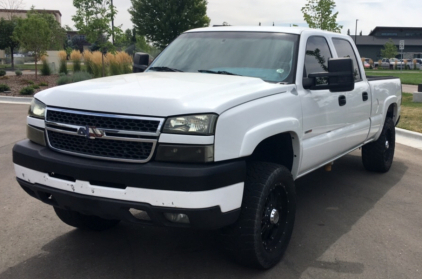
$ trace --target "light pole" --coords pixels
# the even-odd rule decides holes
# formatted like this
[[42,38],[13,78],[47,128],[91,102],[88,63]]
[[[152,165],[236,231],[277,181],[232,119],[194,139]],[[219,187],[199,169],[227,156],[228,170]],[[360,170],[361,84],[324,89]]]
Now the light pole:
[[356,19],[356,23],[355,32],[355,43],[356,45],[357,36],[356,38],[357,34],[357,25],[358,19]]

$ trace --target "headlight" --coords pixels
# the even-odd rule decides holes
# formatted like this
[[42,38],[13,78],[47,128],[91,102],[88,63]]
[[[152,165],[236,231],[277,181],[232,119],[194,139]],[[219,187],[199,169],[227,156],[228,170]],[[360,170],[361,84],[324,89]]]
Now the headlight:
[[28,113],[30,117],[32,117],[44,119],[45,117],[46,105],[38,100],[34,98],[33,99],[30,106],[29,111]]
[[198,115],[180,116],[168,118],[166,122],[163,129],[163,133],[191,134],[202,135],[213,135],[215,130],[215,124],[218,116],[213,114],[206,114],[202,115]]

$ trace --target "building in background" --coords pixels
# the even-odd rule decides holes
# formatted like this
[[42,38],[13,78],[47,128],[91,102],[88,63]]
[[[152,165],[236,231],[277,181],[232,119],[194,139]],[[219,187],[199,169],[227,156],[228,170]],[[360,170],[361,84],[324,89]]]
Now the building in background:
[[[367,36],[356,36],[356,44],[361,57],[370,58],[376,61],[382,58],[381,55],[381,50],[387,42],[391,39],[399,50],[399,44],[400,40],[405,40],[405,48],[403,52],[403,58],[405,59],[422,58],[422,27],[377,27]],[[401,53],[400,51],[396,58],[401,58]],[[355,40],[355,35],[350,36]]]
[[[18,10],[4,9],[0,9],[0,18],[3,18],[7,20],[14,16],[22,18],[26,18],[29,11],[30,10]],[[34,11],[41,13],[47,13],[52,14],[59,23],[60,25],[61,23],[61,19],[62,15],[60,11],[58,10],[50,10],[38,9],[34,9]]]
[[[15,17],[26,18],[29,11],[30,10],[25,10],[5,9],[0,9],[0,18],[5,18],[3,19],[9,20],[13,17]],[[58,10],[53,10],[35,9],[34,11],[41,13],[47,13],[52,14],[61,26],[61,19],[62,15],[60,11]],[[5,58],[5,52],[4,50],[0,50],[0,63],[3,63]]]

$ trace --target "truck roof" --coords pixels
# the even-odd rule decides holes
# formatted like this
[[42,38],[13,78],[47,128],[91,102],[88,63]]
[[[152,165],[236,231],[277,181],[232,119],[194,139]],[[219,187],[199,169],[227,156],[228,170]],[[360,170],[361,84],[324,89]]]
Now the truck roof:
[[303,31],[310,30],[314,31],[316,33],[323,33],[328,34],[326,33],[341,35],[340,33],[335,33],[327,31],[323,31],[318,29],[314,29],[299,27],[287,27],[265,26],[222,26],[220,27],[210,27],[194,29],[186,31],[185,33],[196,32],[224,32],[224,31],[228,32],[232,31],[245,32],[275,32],[295,34],[301,34]]

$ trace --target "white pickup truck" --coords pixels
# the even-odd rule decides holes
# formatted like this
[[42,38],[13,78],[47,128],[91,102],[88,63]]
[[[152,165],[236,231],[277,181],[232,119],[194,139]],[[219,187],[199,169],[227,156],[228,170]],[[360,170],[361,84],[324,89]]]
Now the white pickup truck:
[[398,78],[366,77],[357,49],[349,36],[311,29],[268,27],[218,27],[192,30],[183,33],[162,52],[151,65],[142,65],[146,72],[90,80],[45,90],[35,95],[27,119],[27,139],[17,143],[12,152],[18,184],[30,195],[52,206],[60,219],[67,224],[82,229],[105,230],[123,220],[135,223],[189,228],[220,229],[225,246],[240,263],[264,269],[274,266],[281,258],[286,249],[293,230],[295,215],[295,180],[362,146],[362,163],[368,171],[387,172],[392,164],[395,146],[395,126],[399,120],[401,100],[401,84]]

